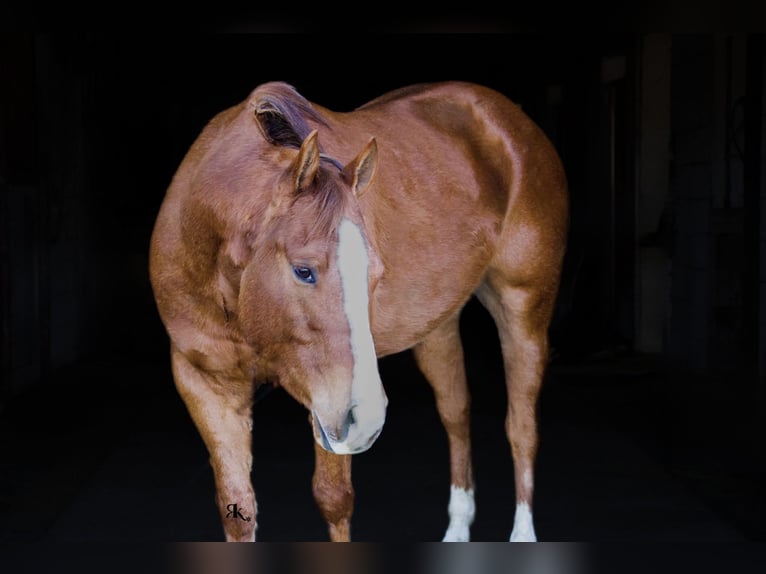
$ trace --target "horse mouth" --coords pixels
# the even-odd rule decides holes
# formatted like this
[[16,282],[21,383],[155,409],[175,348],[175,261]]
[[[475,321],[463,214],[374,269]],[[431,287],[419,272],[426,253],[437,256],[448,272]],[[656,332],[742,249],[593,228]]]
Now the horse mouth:
[[318,421],[318,419],[315,414],[312,413],[312,424],[315,438],[320,445],[326,450],[330,452],[334,452],[332,447],[326,434],[322,426]]

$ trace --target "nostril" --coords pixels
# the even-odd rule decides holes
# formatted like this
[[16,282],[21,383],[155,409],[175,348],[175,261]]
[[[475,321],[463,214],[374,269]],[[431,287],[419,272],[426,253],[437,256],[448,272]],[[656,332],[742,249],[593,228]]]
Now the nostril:
[[349,431],[352,425],[356,424],[356,419],[353,413],[353,409],[350,409],[347,413],[336,426],[325,427],[315,416],[316,426],[322,439],[325,440],[329,439],[333,443],[340,443],[344,441],[348,438]]
[[336,419],[334,424],[324,424],[321,419],[313,410],[311,420],[314,429],[314,433],[318,441],[328,450],[333,452],[329,445],[343,443],[349,439],[349,434],[353,426],[358,424],[356,416],[356,405],[354,405]]
[[353,414],[353,409],[350,409],[340,425],[338,436],[335,440],[339,442],[345,441],[347,439],[350,427],[355,423],[355,418]]

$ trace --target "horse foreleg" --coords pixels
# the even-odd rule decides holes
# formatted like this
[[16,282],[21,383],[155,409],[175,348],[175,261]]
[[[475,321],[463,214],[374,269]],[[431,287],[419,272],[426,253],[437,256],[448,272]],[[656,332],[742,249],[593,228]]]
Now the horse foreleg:
[[516,498],[515,516],[510,541],[536,541],[532,510],[532,503],[534,487],[534,468],[538,444],[537,415],[537,402],[548,355],[547,329],[553,305],[552,294],[541,293],[534,290],[510,287],[498,291],[484,287],[476,293],[497,323],[503,358],[508,400],[506,421],[506,432],[511,448],[514,465],[514,475]]
[[322,515],[328,524],[330,540],[334,542],[350,542],[350,521],[353,509],[354,499],[354,492],[351,480],[351,455],[339,455],[328,452],[315,442],[315,468],[312,483],[314,497]]
[[459,315],[455,315],[433,331],[420,343],[413,348],[414,357],[420,369],[433,388],[437,409],[448,438],[450,457],[451,488],[448,508],[449,522],[443,541],[470,541],[470,529],[475,513],[474,490],[471,457],[470,432],[470,398],[466,379],[463,350],[459,330]]
[[216,501],[222,520],[226,541],[255,541],[257,507],[250,475],[252,460],[251,441],[252,387],[248,384],[224,383],[193,366],[181,353],[174,349],[172,353],[172,367],[176,386],[208,450],[216,487]]

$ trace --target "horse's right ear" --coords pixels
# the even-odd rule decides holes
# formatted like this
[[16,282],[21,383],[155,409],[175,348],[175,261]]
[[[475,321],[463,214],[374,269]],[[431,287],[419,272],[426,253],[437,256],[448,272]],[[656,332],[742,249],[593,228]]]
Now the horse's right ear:
[[298,155],[292,165],[292,170],[294,181],[294,190],[297,192],[305,191],[310,187],[316,176],[320,161],[320,155],[318,141],[318,133],[316,129],[307,136],[301,145]]
[[377,144],[375,138],[371,138],[367,145],[347,168],[352,170],[352,189],[356,197],[360,198],[364,192],[368,189],[376,171],[377,165]]

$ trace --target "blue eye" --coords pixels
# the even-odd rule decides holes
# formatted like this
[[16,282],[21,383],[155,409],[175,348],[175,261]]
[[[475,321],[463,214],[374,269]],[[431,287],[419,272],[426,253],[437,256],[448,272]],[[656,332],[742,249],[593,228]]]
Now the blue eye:
[[293,270],[295,275],[300,281],[308,284],[312,284],[316,283],[316,276],[315,272],[311,268],[304,266],[293,266]]

